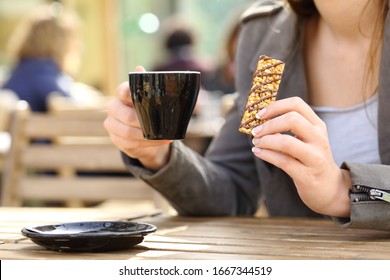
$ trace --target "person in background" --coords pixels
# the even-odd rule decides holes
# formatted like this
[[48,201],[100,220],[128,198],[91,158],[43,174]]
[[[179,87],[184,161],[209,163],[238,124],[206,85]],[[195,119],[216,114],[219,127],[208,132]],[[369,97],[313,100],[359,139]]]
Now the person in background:
[[27,101],[32,111],[44,112],[48,111],[48,99],[52,93],[63,96],[70,97],[70,91],[74,81],[71,75],[77,71],[79,66],[81,48],[78,31],[79,27],[79,22],[77,17],[73,13],[64,10],[60,3],[55,2],[53,4],[41,7],[24,22],[14,34],[9,46],[15,57],[15,65],[9,77],[3,84],[3,88],[10,90],[16,94],[22,100]]
[[[390,27],[389,0],[309,0],[263,1],[256,3],[244,14],[238,43],[236,61],[236,85],[239,95],[222,128],[211,144],[205,156],[198,155],[179,141],[150,141],[143,139],[139,123],[129,96],[129,89],[127,81],[118,87],[117,98],[107,104],[107,117],[104,124],[113,142],[123,153],[123,160],[129,170],[165,196],[181,215],[213,216],[220,215],[254,215],[263,200],[269,216],[285,216],[329,218],[346,227],[385,230],[390,232],[390,109]],[[251,135],[241,134],[238,130],[259,55],[266,55],[284,61],[286,65],[276,101],[257,113],[256,118],[269,121],[254,128]],[[141,66],[135,71],[145,71]]]
[[201,77],[202,87],[204,87],[204,82],[210,74],[214,67],[213,63],[206,59],[198,56],[195,53],[196,39],[195,32],[187,22],[178,17],[172,17],[165,22],[162,32],[163,34],[163,46],[166,52],[166,56],[153,67],[152,71],[197,71],[201,72]]

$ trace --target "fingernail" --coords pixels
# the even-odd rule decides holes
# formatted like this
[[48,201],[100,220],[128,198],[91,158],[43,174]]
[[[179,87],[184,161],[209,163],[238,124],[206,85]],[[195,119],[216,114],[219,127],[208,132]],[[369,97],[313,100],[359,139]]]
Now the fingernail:
[[257,120],[258,119],[263,119],[261,118],[265,115],[266,111],[266,108],[261,109],[256,115]]
[[259,138],[253,138],[252,140],[252,144],[255,145],[257,145],[259,141],[257,139]]
[[256,154],[260,153],[261,151],[261,149],[256,147],[253,147],[252,150],[253,153]]
[[252,129],[252,135],[255,136],[260,133],[263,129],[263,125],[259,125],[261,126],[258,126]]

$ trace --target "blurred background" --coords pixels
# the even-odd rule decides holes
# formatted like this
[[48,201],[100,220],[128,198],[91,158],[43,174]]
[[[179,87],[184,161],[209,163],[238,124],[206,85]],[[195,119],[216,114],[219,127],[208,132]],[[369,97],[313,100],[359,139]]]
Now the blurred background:
[[[130,174],[124,167],[117,149],[112,143],[102,125],[106,114],[103,110],[107,101],[115,95],[117,86],[128,79],[127,74],[140,64],[148,70],[202,71],[201,88],[193,116],[184,143],[200,153],[204,153],[211,140],[218,132],[236,95],[234,84],[234,56],[241,13],[255,0],[49,0],[0,0],[0,205],[65,205],[69,206],[92,205],[111,199],[140,199],[132,190],[138,188],[142,198],[148,197],[147,202],[164,209],[165,201],[156,197],[146,185],[138,186],[140,181],[133,177],[133,188],[128,188]],[[47,113],[42,117],[34,118],[32,112]],[[40,178],[49,184],[36,183],[39,189],[32,187]],[[68,183],[70,179],[83,181],[82,186],[77,183]],[[95,191],[97,182],[104,185],[99,191]],[[86,183],[95,188],[91,191],[84,187]],[[53,186],[54,181],[60,185],[61,190]],[[114,192],[112,186],[123,187]],[[81,151],[88,154],[82,157]],[[73,193],[68,187],[75,188]],[[100,196],[91,197],[92,193]],[[26,182],[31,179],[32,185]]]
[[127,72],[131,71],[138,65],[142,65],[147,69],[151,69],[166,59],[168,55],[163,42],[169,26],[167,22],[172,21],[172,17],[185,19],[187,25],[191,27],[195,38],[194,47],[194,54],[205,68],[216,68],[218,64],[226,58],[226,41],[240,14],[252,1],[248,0],[119,0],[61,0],[56,1],[32,0],[0,0],[0,84],[5,81],[12,68],[13,62],[7,51],[8,42],[18,25],[34,8],[44,4],[60,5],[75,12],[80,19],[80,31],[82,43],[82,51],[79,70],[73,75],[76,80],[94,87],[106,95],[113,95],[118,84],[127,79]]

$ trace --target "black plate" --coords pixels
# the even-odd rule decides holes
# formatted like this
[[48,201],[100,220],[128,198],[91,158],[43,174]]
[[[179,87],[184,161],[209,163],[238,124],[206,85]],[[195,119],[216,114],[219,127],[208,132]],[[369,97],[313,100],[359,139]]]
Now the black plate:
[[88,251],[107,251],[127,249],[132,247],[142,242],[145,235],[156,231],[156,226],[150,224],[133,222],[122,222],[100,221],[98,222],[81,222],[69,223],[31,227],[26,227],[21,230],[22,234],[30,238],[33,242],[50,250],[63,251],[83,252]]

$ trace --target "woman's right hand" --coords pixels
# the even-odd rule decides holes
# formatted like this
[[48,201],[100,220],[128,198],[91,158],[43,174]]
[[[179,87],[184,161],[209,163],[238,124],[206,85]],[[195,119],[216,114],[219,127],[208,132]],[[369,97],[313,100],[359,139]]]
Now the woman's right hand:
[[[156,171],[162,168],[169,161],[170,147],[171,140],[145,140],[130,96],[130,91],[128,82],[123,82],[117,89],[117,94],[114,99],[107,103],[107,116],[104,122],[104,127],[107,130],[114,145],[130,157],[137,159],[143,164],[145,168]],[[137,72],[143,72],[146,70],[142,67],[138,67],[134,70]]]

